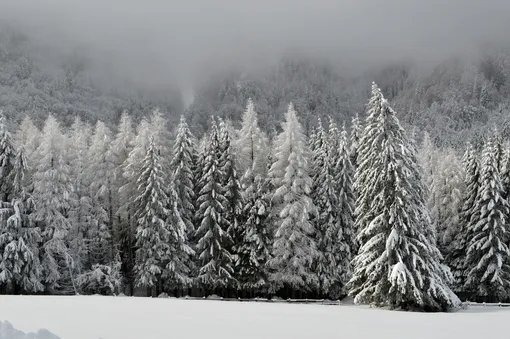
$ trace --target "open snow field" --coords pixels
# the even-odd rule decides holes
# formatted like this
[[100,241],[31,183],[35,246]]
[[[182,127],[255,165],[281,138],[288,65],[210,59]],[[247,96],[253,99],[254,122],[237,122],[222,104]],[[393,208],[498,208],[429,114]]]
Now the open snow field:
[[35,332],[43,327],[63,339],[167,339],[171,338],[198,339],[209,338],[233,339],[300,338],[329,339],[345,337],[351,339],[452,339],[507,338],[510,308],[488,307],[475,307],[454,313],[442,314],[412,313],[371,309],[366,307],[347,305],[325,306],[327,305],[184,300],[119,297],[72,297],[0,296],[0,321],[8,321],[16,328],[24,332]]

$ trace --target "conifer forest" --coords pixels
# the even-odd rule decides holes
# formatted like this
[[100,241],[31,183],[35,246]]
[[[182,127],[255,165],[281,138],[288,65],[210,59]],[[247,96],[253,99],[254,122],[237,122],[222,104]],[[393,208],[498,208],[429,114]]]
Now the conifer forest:
[[[327,1],[320,10],[325,20],[314,19],[313,3],[295,1],[300,13],[282,7],[252,8],[253,12],[229,0],[214,17],[215,7],[181,5],[186,21],[179,21],[179,6],[159,12],[133,3],[117,6],[113,17],[88,15],[86,4],[60,17],[56,7],[45,12],[45,6],[0,5],[0,295],[6,295],[59,296],[89,295],[199,299],[345,302],[397,310],[443,312],[460,309],[468,303],[510,303],[510,43],[507,35],[508,11],[491,11],[491,25],[480,25],[484,8],[472,3],[474,14],[447,27],[447,18],[414,25],[430,15],[416,1],[420,19],[403,4],[361,5],[352,17]],[[461,4],[453,9],[437,9],[455,19]],[[286,29],[270,23],[283,16]],[[414,30],[392,25],[403,21]]]

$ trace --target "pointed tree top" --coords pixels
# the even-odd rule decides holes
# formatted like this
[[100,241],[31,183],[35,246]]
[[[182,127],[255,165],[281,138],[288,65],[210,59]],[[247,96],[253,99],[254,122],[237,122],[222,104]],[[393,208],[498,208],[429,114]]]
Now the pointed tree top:
[[248,97],[247,104],[247,109],[254,109],[254,103],[251,97],[249,99]]

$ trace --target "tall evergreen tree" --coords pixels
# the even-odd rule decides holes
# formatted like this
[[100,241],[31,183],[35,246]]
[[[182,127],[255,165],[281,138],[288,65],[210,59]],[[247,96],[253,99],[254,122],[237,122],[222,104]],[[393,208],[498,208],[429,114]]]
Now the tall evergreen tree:
[[105,264],[109,263],[113,260],[116,251],[113,240],[113,219],[114,215],[113,196],[113,188],[112,179],[114,175],[114,165],[111,151],[112,137],[111,132],[102,121],[97,121],[91,140],[90,148],[87,156],[88,166],[87,172],[89,177],[91,202],[91,220],[88,237],[89,239],[89,251],[92,264]]
[[358,112],[353,119],[351,124],[350,143],[350,149],[351,163],[355,168],[357,165],[357,159],[360,145],[360,141],[363,130],[363,127]]
[[131,117],[128,113],[124,111],[121,116],[116,135],[112,145],[112,160],[114,168],[114,172],[112,186],[114,211],[115,209],[114,231],[112,235],[115,240],[116,247],[119,252],[119,256],[122,263],[121,267],[123,277],[127,279],[128,283],[132,284],[132,267],[134,260],[133,244],[134,240],[134,232],[132,232],[132,216],[130,213],[128,199],[132,197],[129,194],[130,180],[133,178],[124,176],[124,167],[127,163],[128,159],[133,148],[133,143],[135,139],[135,134]]
[[63,275],[72,270],[73,260],[69,253],[68,244],[68,233],[71,226],[68,217],[68,213],[70,209],[70,200],[69,169],[65,159],[65,148],[66,140],[60,129],[60,125],[54,117],[50,115],[46,120],[40,145],[38,149],[39,156],[36,171],[34,175],[34,190],[33,197],[36,208],[30,216],[42,230],[42,252],[43,280],[47,289],[52,290],[62,287],[60,283]]
[[310,217],[316,213],[316,208],[311,198],[312,180],[309,173],[309,150],[306,139],[292,104],[290,104],[286,113],[282,131],[275,141],[275,161],[272,165],[269,174],[275,189],[273,197],[273,205],[275,209],[275,225],[276,231],[273,245],[272,258],[269,262],[271,270],[270,280],[276,290],[283,287],[297,290],[318,289],[318,279],[311,268],[317,256],[317,246],[313,238],[314,230]]
[[76,118],[71,127],[69,138],[67,159],[69,166],[69,179],[71,187],[71,203],[69,217],[71,228],[69,231],[69,246],[70,252],[74,260],[74,269],[80,275],[90,262],[89,258],[88,241],[88,233],[91,222],[91,200],[89,188],[91,179],[87,172],[89,144],[91,133],[90,127],[78,118]]
[[[333,248],[339,239],[337,239],[339,228],[337,209],[337,193],[334,178],[334,161],[338,160],[331,157],[334,146],[330,144],[330,140],[328,135],[323,127],[320,118],[317,127],[315,130],[314,144],[312,144],[312,171],[313,175],[312,198],[317,209],[317,214],[313,221],[318,253],[315,263],[315,267],[319,281],[319,292],[324,295],[328,295],[332,287],[336,284],[339,277],[337,273],[336,253],[332,252],[337,248]],[[337,140],[332,141],[338,144]]]
[[14,148],[12,137],[7,127],[7,122],[2,111],[0,111],[0,202],[8,202],[11,200],[13,191],[12,182],[12,175],[14,164],[14,160],[16,156],[16,152]]
[[468,291],[473,291],[478,296],[497,298],[500,300],[507,297],[510,284],[510,268],[509,261],[510,251],[508,247],[509,233],[508,219],[509,211],[509,205],[507,200],[503,198],[503,188],[499,172],[499,159],[501,150],[497,139],[491,138],[486,143],[483,153],[481,169],[480,187],[471,213],[479,215],[477,224],[469,224],[468,233],[470,237],[468,244],[466,261],[467,275],[465,286]]
[[199,284],[209,291],[230,286],[234,280],[233,261],[232,255],[228,249],[232,247],[233,242],[228,229],[229,224],[225,218],[229,202],[224,195],[224,180],[225,176],[220,165],[221,151],[220,138],[216,124],[213,117],[209,138],[209,143],[205,149],[206,153],[203,165],[199,196],[197,201],[198,205],[198,216],[201,221],[196,233],[198,240],[197,246],[198,262],[199,266],[197,280]]
[[[330,245],[331,249],[330,252],[333,259],[334,257],[334,270],[335,283],[330,290],[330,297],[338,297],[346,294],[345,287],[352,274],[351,261],[353,254],[357,253],[357,248],[354,242],[354,236],[353,232],[354,226],[354,212],[355,196],[353,190],[354,169],[351,160],[348,144],[347,133],[344,126],[341,133],[338,148],[337,156],[331,158],[334,159],[333,176],[333,180],[337,193],[336,206],[337,210],[338,226],[330,231],[329,237],[333,240]],[[334,132],[334,127],[330,129]]]
[[257,115],[253,102],[249,100],[243,116],[239,137],[236,142],[236,147],[238,151],[239,167],[242,174],[241,183],[243,202],[243,207],[241,221],[241,240],[237,250],[238,255],[236,265],[238,269],[238,278],[242,288],[249,291],[258,292],[267,289],[267,271],[266,264],[270,257],[271,245],[271,231],[267,225],[269,210],[269,199],[266,179],[267,163],[267,138],[259,128]]
[[226,222],[228,232],[232,240],[232,245],[228,249],[233,256],[233,260],[234,270],[237,260],[237,254],[239,245],[242,240],[242,230],[240,227],[240,219],[243,207],[243,202],[241,194],[241,187],[237,171],[237,163],[231,138],[229,129],[223,121],[220,121],[220,141],[219,148],[220,152],[219,167],[222,174],[222,188],[223,194],[226,200],[226,204],[224,207],[224,218]]
[[453,289],[457,292],[464,292],[464,287],[467,277],[466,257],[468,248],[468,243],[472,235],[469,233],[479,221],[479,214],[473,210],[478,194],[480,187],[480,170],[476,152],[471,144],[468,145],[464,155],[463,160],[465,175],[464,183],[466,187],[462,199],[462,204],[459,213],[459,231],[454,238],[449,252],[445,260],[449,265],[452,271],[453,277]]
[[136,239],[136,286],[148,288],[157,288],[158,293],[162,291],[163,278],[170,280],[172,285],[189,281],[187,269],[179,255],[185,243],[185,230],[182,222],[172,225],[172,208],[168,190],[168,181],[162,167],[160,154],[151,138],[142,166],[137,187],[138,195],[135,201],[137,208],[134,215],[137,224]]
[[404,131],[400,125],[395,114],[374,83],[372,99],[369,104],[369,114],[360,143],[359,166],[356,175],[358,192],[356,216],[356,222],[360,230],[357,238],[361,245],[358,255],[353,259],[354,269],[353,276],[349,283],[350,294],[355,297],[355,301],[396,308],[414,308],[438,311],[459,306],[459,300],[448,287],[450,275],[449,269],[440,263],[441,254],[432,241],[430,219],[426,211],[424,194],[414,148],[410,146]]
[[29,214],[33,207],[33,202],[26,188],[25,174],[27,171],[27,165],[23,149],[20,145],[13,164],[11,180],[13,191],[13,199],[11,203],[4,203],[1,214],[2,222],[5,222],[0,230],[0,283],[6,284],[9,288],[11,293],[16,294],[22,292],[30,293],[42,291],[43,287],[41,282],[42,268],[39,259],[39,243],[41,240],[40,231],[29,218]]
[[198,155],[194,141],[194,138],[189,129],[184,116],[182,116],[177,131],[177,135],[173,149],[173,157],[170,165],[172,173],[172,179],[177,195],[177,205],[179,209],[181,217],[186,226],[188,236],[192,236],[195,231],[194,221],[195,197],[195,189],[194,172]]
[[[133,293],[135,274],[134,272],[136,241],[135,237],[137,226],[134,216],[137,207],[135,201],[138,194],[138,178],[140,174],[148,146],[150,134],[150,125],[148,121],[144,119],[138,125],[136,136],[131,141],[131,149],[127,158],[122,165],[122,174],[123,180],[121,181],[123,185],[119,189],[119,199],[120,205],[118,215],[124,222],[119,225],[119,240],[121,251],[121,255],[123,276],[127,279],[127,284]],[[129,128],[126,126],[125,132],[129,134]]]

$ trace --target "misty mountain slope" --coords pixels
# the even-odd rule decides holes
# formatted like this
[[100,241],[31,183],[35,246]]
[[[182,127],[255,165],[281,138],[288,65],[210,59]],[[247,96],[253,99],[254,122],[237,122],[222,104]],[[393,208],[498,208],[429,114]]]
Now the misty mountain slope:
[[207,130],[208,117],[213,114],[238,121],[248,98],[253,98],[260,116],[261,124],[270,131],[275,128],[289,101],[293,102],[306,129],[316,124],[318,116],[324,119],[333,118],[348,125],[357,112],[363,116],[371,82],[375,80],[397,109],[400,119],[406,124],[428,132],[438,144],[460,146],[466,139],[477,138],[488,128],[492,128],[496,125],[501,129],[504,135],[508,135],[510,91],[510,51],[501,49],[488,51],[483,56],[471,59],[458,57],[447,59],[429,70],[419,70],[418,65],[404,62],[376,68],[355,77],[343,77],[337,68],[318,61],[287,59],[263,73],[253,74],[233,71],[229,74],[210,78],[197,91],[196,97],[188,112],[189,118],[194,128],[200,131]]
[[30,115],[39,125],[50,112],[68,125],[72,122],[75,116],[79,116],[85,120],[93,122],[100,119],[112,125],[117,122],[123,110],[127,110],[136,119],[146,114],[158,106],[171,118],[179,115],[182,110],[182,102],[179,93],[165,93],[165,95],[156,95],[131,88],[127,86],[123,87],[113,86],[115,80],[120,84],[122,79],[110,79],[113,84],[102,84],[94,75],[99,71],[94,69],[95,65],[86,56],[75,53],[68,55],[58,55],[58,59],[51,55],[51,63],[45,61],[46,51],[36,46],[29,36],[10,28],[0,27],[0,109],[4,111],[5,115],[16,122],[26,115]]

